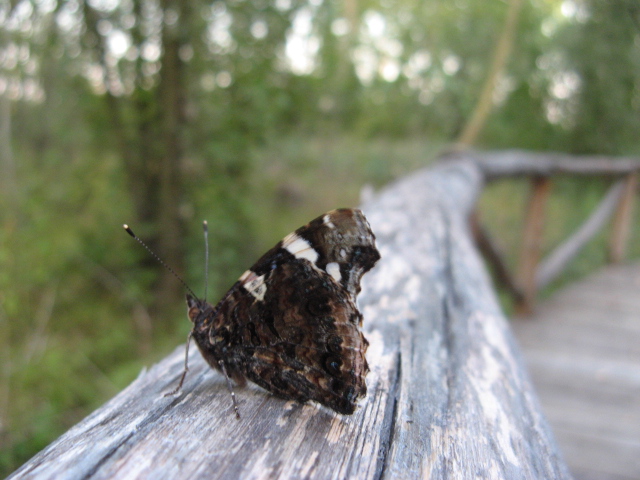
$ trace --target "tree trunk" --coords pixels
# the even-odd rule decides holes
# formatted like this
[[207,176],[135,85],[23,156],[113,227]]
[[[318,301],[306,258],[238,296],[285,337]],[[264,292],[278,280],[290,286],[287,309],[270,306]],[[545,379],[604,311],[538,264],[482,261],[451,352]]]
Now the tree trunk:
[[18,214],[19,196],[16,169],[12,148],[11,135],[11,102],[6,95],[0,95],[0,185],[9,215]]
[[[186,28],[186,6],[179,0],[163,0],[162,4],[165,16],[164,28],[162,33],[163,53],[161,60],[162,66],[159,90],[159,102],[162,114],[162,127],[163,135],[161,140],[163,149],[159,167],[159,194],[157,208],[158,232],[160,252],[166,263],[179,272],[184,270],[184,230],[180,215],[180,206],[183,199],[183,187],[181,163],[184,149],[183,140],[185,97],[184,64],[180,58],[180,50],[183,45],[182,35]],[[158,288],[159,308],[163,309],[183,296],[183,288],[168,271],[163,271]],[[173,15],[177,15],[177,20],[172,21]]]
[[493,94],[500,76],[508,60],[511,49],[514,41],[517,23],[522,4],[522,0],[510,0],[503,30],[496,44],[488,73],[484,83],[477,103],[466,126],[456,142],[461,146],[471,146],[475,143],[484,126],[493,106]]
[[[97,28],[101,15],[86,2],[82,3],[88,38],[88,42],[103,70],[103,81],[106,89],[105,98],[112,122],[121,159],[124,165],[136,218],[132,221],[139,222],[144,240],[166,263],[179,272],[184,271],[184,233],[179,211],[183,195],[182,171],[180,167],[184,149],[182,137],[185,121],[184,113],[186,93],[184,77],[184,64],[180,58],[180,49],[185,43],[183,36],[190,33],[185,24],[186,7],[182,2],[174,0],[163,0],[161,7],[163,16],[161,68],[158,87],[149,89],[143,86],[142,60],[138,60],[134,92],[127,97],[117,96],[111,90],[111,76],[116,68],[108,62],[106,41]],[[182,296],[182,288],[170,272],[163,268],[151,256],[142,260],[145,266],[158,272],[158,281],[155,287],[155,299],[151,312],[158,318],[167,317],[163,313],[172,310],[168,306],[178,304]],[[138,49],[145,42],[144,36],[138,27],[133,29],[134,41]],[[140,25],[143,13],[138,2],[134,2],[134,13],[137,19],[136,25]]]

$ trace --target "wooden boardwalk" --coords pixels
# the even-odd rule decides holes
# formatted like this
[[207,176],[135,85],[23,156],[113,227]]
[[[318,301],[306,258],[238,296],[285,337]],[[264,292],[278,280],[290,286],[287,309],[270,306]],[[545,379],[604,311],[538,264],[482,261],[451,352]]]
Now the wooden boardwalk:
[[609,266],[583,280],[570,285],[539,306],[533,318],[513,320],[513,328],[522,349],[544,410],[554,431],[561,450],[576,480],[640,480],[640,263],[629,265]]

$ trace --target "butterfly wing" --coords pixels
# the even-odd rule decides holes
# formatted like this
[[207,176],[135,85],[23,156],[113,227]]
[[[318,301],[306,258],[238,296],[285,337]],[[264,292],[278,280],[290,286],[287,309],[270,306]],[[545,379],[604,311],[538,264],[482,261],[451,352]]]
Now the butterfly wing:
[[[364,355],[368,344],[358,327],[361,317],[354,304],[339,285],[327,274],[319,275],[312,267],[293,261],[277,269],[270,277],[264,301],[253,303],[246,321],[241,327],[242,344],[237,347],[241,353],[243,374],[258,385],[282,397],[301,401],[314,400],[341,413],[353,413],[357,399],[366,394],[365,376],[369,369]],[[279,287],[271,289],[272,282]]]
[[[363,214],[358,210],[343,209],[327,213],[287,236],[242,275],[239,281],[205,319],[200,330],[195,320],[196,339],[203,354],[214,367],[221,357],[230,375],[238,381],[245,377],[278,396],[303,402],[314,400],[340,413],[349,414],[354,412],[357,400],[366,394],[365,377],[369,369],[365,357],[368,344],[361,331],[362,317],[356,306],[356,296],[360,289],[360,278],[380,257],[375,245],[375,238]],[[198,330],[209,335],[197,335]]]

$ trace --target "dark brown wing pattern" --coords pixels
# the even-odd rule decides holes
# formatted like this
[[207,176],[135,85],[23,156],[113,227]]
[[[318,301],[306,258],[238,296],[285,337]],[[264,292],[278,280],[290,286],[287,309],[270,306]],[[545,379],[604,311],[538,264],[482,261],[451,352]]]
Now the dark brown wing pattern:
[[302,402],[313,400],[343,414],[353,414],[359,399],[366,395],[365,377],[369,369],[365,356],[368,343],[361,332],[362,316],[356,306],[356,296],[360,289],[360,277],[381,258],[375,246],[375,238],[364,216],[359,210],[343,209],[327,213],[287,236],[242,275],[240,279],[216,306],[189,298],[189,316],[194,324],[193,335],[203,355],[212,366],[221,371],[221,361],[228,376],[240,383],[246,378],[280,397]]

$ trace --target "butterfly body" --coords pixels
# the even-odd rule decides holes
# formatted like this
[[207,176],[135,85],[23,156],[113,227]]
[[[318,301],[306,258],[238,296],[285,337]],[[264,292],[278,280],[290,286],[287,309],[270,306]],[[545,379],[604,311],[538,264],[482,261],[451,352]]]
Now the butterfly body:
[[359,399],[366,395],[365,377],[369,370],[365,355],[368,343],[361,331],[362,315],[355,305],[362,275],[372,268],[381,256],[375,246],[375,238],[362,212],[354,209],[339,209],[319,217],[287,236],[246,271],[216,306],[187,295],[188,315],[194,327],[191,333],[207,363],[241,385],[248,379],[279,397],[304,402],[312,400],[343,414],[353,414]]

